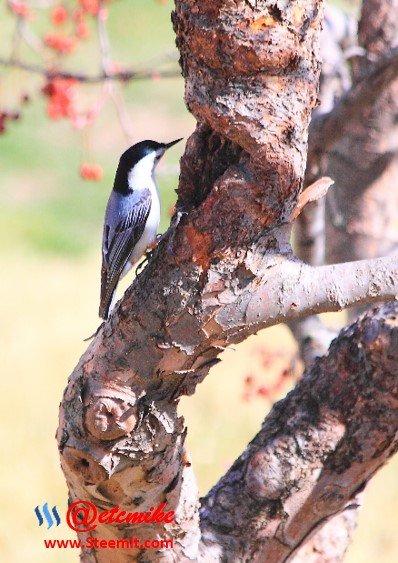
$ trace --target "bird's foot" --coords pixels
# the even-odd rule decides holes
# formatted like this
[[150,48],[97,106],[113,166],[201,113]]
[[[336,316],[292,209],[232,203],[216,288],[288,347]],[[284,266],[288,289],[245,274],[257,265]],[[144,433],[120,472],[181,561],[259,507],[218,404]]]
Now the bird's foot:
[[157,245],[156,241],[155,243],[148,247],[148,249],[144,255],[142,260],[138,264],[136,268],[136,272],[134,273],[138,274],[143,268],[152,256],[157,246]]
[[167,252],[171,253],[171,250],[174,239],[176,229],[180,221],[182,216],[187,213],[183,211],[178,211],[175,215],[172,223],[169,227],[165,233],[157,235],[155,240],[148,248],[148,250],[144,256],[142,261],[138,265],[136,269],[136,274],[138,274],[144,266],[149,260],[152,256],[154,251],[160,243],[164,240],[169,237],[169,240],[167,246]]
[[100,330],[104,324],[104,322],[103,321],[92,335],[82,340],[85,342],[92,340],[95,336],[96,337]]
[[157,245],[167,238],[169,239],[167,245],[166,249],[169,254],[171,253],[175,235],[177,227],[179,224],[182,217],[188,213],[179,209],[175,214],[173,218],[172,222],[166,232],[157,236],[156,241]]
[[144,266],[148,261],[148,259],[146,255],[145,254],[142,260],[142,261],[137,264],[135,272],[136,275],[141,271]]

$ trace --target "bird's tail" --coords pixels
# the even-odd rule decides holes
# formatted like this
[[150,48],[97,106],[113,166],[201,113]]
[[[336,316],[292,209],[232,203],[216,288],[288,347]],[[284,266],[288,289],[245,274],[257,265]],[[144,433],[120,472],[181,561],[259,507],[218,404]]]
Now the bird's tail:
[[100,306],[99,309],[99,315],[102,319],[107,320],[114,307],[116,299],[116,289],[114,289],[113,292],[106,296],[105,299],[101,300]]

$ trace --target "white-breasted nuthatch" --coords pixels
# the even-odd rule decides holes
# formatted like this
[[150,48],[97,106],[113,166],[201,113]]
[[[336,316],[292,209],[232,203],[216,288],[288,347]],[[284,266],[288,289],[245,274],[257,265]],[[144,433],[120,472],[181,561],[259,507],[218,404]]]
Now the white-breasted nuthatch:
[[116,173],[113,188],[106,209],[103,233],[101,281],[101,292],[99,314],[101,318],[107,319],[113,307],[117,285],[119,281],[141,257],[155,241],[160,219],[160,201],[154,175],[156,165],[167,149],[183,139],[179,139],[168,143],[160,143],[150,140],[142,141],[132,146],[122,154]]

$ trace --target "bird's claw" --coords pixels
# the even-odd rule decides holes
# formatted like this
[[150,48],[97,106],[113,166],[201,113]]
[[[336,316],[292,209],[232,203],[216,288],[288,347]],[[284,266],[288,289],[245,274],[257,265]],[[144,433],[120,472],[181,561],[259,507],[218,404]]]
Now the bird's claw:
[[143,257],[142,261],[138,263],[137,267],[136,268],[136,274],[138,274],[142,269],[147,262],[149,262],[149,260],[153,254],[157,246],[157,244],[155,244],[148,248],[148,249]]
[[144,266],[149,260],[152,256],[154,251],[161,242],[170,236],[167,247],[167,251],[170,253],[173,242],[176,229],[180,221],[182,216],[187,214],[187,212],[179,210],[176,213],[173,221],[165,233],[156,235],[156,238],[145,254],[142,261],[139,263],[136,269],[136,274],[138,274]]
[[98,327],[94,333],[90,336],[82,340],[85,342],[92,340],[95,336],[96,337],[100,330],[104,324],[104,322],[102,322]]

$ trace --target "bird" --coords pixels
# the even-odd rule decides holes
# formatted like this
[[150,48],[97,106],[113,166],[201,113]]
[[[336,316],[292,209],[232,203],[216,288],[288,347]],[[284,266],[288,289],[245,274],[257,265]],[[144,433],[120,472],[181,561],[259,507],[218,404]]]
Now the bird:
[[113,187],[106,208],[103,231],[102,249],[101,286],[99,316],[107,321],[114,306],[116,289],[120,280],[155,242],[160,220],[160,201],[154,174],[156,165],[167,150],[183,139],[178,139],[168,143],[161,143],[150,140],[144,140],[133,145],[121,155],[115,176]]

